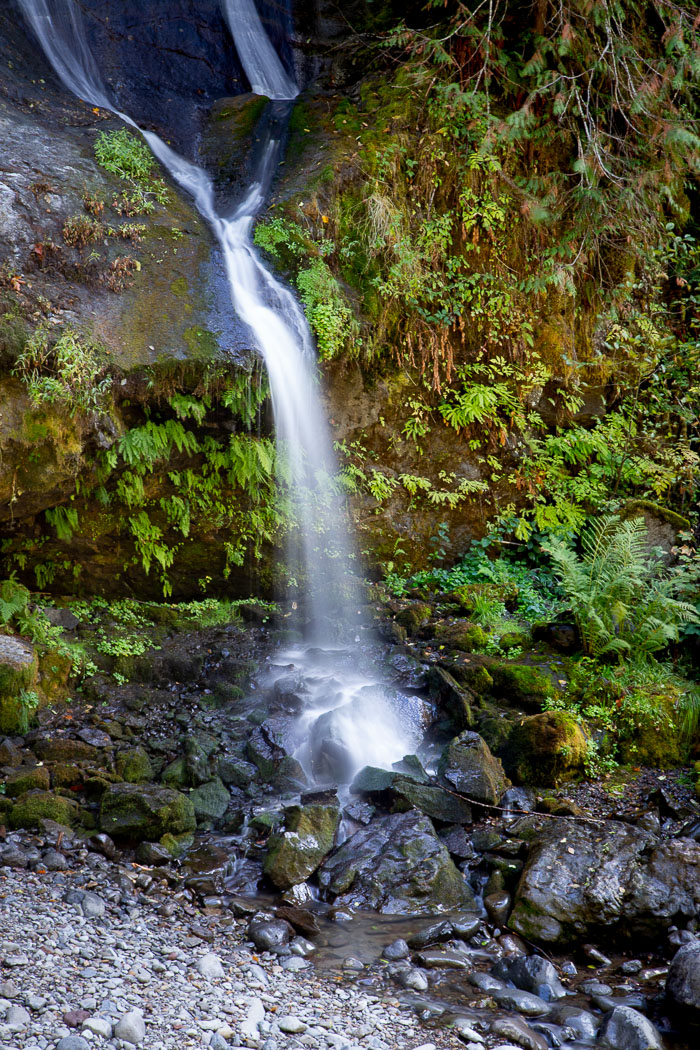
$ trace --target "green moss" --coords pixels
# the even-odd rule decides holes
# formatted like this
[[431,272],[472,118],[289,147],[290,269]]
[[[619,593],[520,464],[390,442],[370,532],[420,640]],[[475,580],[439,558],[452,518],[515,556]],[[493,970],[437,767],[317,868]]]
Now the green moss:
[[48,769],[44,766],[37,766],[29,769],[21,768],[12,772],[7,777],[5,783],[5,789],[8,797],[17,797],[27,792],[34,790],[48,791],[50,784],[50,777]]
[[38,661],[34,653],[28,657],[23,656],[18,648],[18,657],[8,657],[0,665],[0,732],[5,734],[22,733],[27,731],[29,713],[27,699],[33,695],[32,691],[36,678]]
[[540,670],[530,665],[503,663],[494,663],[489,669],[494,682],[493,693],[515,705],[540,709],[545,700],[554,697],[556,691],[550,678]]
[[436,636],[443,645],[451,647],[460,651],[470,653],[479,651],[484,649],[488,642],[488,635],[483,628],[475,624],[461,622],[441,625],[436,629]]
[[10,825],[15,828],[39,828],[41,820],[48,819],[67,826],[74,826],[80,822],[80,808],[74,801],[58,796],[46,791],[35,791],[20,797],[13,807],[10,814]]
[[138,784],[147,782],[153,779],[153,768],[149,756],[143,748],[139,747],[123,752],[117,756],[116,765],[117,772],[126,782]]
[[183,334],[183,338],[191,355],[200,358],[213,358],[217,355],[219,346],[218,342],[217,335],[205,328],[197,326],[193,326],[184,330]]
[[171,282],[170,287],[172,293],[180,298],[188,297],[189,291],[189,285],[187,281],[184,277],[179,277]]
[[665,506],[659,505],[647,500],[628,500],[620,513],[624,521],[647,514],[661,520],[670,525],[678,532],[688,531],[692,528],[689,520]]
[[562,781],[571,779],[583,773],[588,751],[587,739],[575,718],[567,712],[555,710],[539,714],[523,719],[514,726],[502,751],[501,756],[509,776],[517,783],[528,785],[555,786]]

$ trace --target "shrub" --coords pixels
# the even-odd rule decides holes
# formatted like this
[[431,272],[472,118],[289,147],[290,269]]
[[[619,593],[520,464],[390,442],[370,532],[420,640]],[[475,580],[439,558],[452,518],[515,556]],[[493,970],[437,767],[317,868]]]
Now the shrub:
[[596,657],[616,656],[620,659],[643,660],[678,639],[681,624],[699,619],[693,605],[675,598],[680,582],[671,575],[658,554],[649,547],[647,526],[641,517],[623,521],[614,515],[607,515],[594,522],[582,535],[582,555],[577,554],[571,545],[556,537],[542,545],[551,556],[580,632],[584,653]]

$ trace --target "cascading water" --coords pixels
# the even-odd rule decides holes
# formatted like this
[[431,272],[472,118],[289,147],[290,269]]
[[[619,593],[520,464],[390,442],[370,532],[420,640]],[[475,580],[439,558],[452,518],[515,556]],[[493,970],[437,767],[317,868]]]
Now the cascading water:
[[[90,104],[110,111],[141,134],[175,181],[190,195],[222,245],[234,309],[250,331],[253,344],[262,356],[268,372],[283,479],[297,523],[298,551],[291,551],[290,563],[302,562],[317,647],[284,652],[279,663],[287,669],[292,665],[306,704],[298,722],[299,756],[312,775],[347,782],[358,768],[368,763],[387,767],[413,748],[420,736],[419,719],[407,717],[400,696],[347,663],[346,654],[319,647],[330,643],[329,625],[340,618],[350,627],[352,590],[348,568],[352,560],[340,499],[333,484],[334,465],[330,438],[320,405],[312,340],[305,318],[293,295],[263,266],[250,241],[253,222],[264,202],[279,160],[280,135],[264,142],[255,181],[230,217],[217,212],[212,181],[205,171],[170,148],[158,135],[142,129],[110,100],[89,47],[75,0],[18,0],[23,11],[58,77],[73,94]],[[237,51],[255,92],[269,97],[279,125],[298,89],[285,70],[266,33],[252,0],[221,0]]]

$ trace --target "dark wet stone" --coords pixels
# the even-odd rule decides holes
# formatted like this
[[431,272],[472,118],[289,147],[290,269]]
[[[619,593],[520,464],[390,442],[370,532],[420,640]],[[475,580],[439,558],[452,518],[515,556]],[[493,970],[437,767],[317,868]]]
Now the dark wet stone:
[[663,1050],[663,1045],[659,1034],[654,1025],[644,1015],[633,1009],[624,1007],[617,1007],[605,1016],[599,1031],[599,1039],[601,1046],[615,1050]]
[[516,786],[509,788],[505,792],[500,800],[499,804],[505,811],[504,816],[508,816],[509,813],[530,813],[535,811],[537,800],[535,792],[529,788]]
[[439,831],[440,837],[451,855],[459,860],[472,860],[476,859],[476,854],[470,837],[463,826],[458,825],[454,825]]
[[438,765],[438,773],[442,783],[450,789],[459,793],[474,801],[496,805],[510,783],[505,776],[500,761],[494,757],[483,738],[474,732],[466,731],[453,739],[444,749]]
[[591,1041],[595,1039],[601,1020],[589,1011],[564,1003],[559,1003],[554,1008],[551,1016],[554,1021],[571,1029],[578,1038]]
[[507,990],[506,982],[487,973],[481,972],[474,972],[469,975],[468,979],[470,983],[480,991],[487,994],[491,994],[497,991]]
[[462,970],[471,969],[472,961],[466,953],[453,949],[447,948],[445,949],[425,949],[417,954],[416,960],[423,968],[432,969],[438,968]]
[[517,1018],[500,1018],[493,1022],[490,1029],[490,1034],[509,1041],[526,1050],[548,1050],[549,1043],[544,1036],[536,1032],[522,1019]]
[[509,926],[528,940],[562,945],[605,928],[611,937],[633,933],[635,937],[662,936],[671,924],[684,925],[698,913],[697,887],[700,882],[700,845],[688,839],[663,840],[633,827],[616,822],[590,823],[563,820],[544,828],[532,844],[528,861],[518,887]]
[[248,926],[248,936],[259,949],[265,951],[278,952],[286,947],[294,936],[294,929],[288,922],[278,919],[253,918]]
[[376,807],[367,802],[358,800],[348,804],[344,809],[343,813],[347,818],[365,826],[369,825],[376,812]]
[[276,917],[285,921],[291,925],[299,932],[308,937],[317,934],[320,930],[318,922],[315,916],[312,912],[305,908],[285,904],[275,908]]
[[546,1001],[562,998],[566,993],[553,964],[539,955],[499,961],[492,971],[494,975],[511,982],[519,989],[533,993]]
[[92,851],[100,853],[108,859],[112,860],[116,856],[117,850],[115,844],[108,834],[103,833],[99,833],[89,837],[88,846]]
[[451,721],[455,729],[460,731],[470,729],[474,722],[472,711],[477,699],[474,693],[469,689],[460,685],[452,675],[442,667],[432,666],[428,673],[428,682],[431,694],[436,697],[438,704]]
[[13,845],[8,845],[0,848],[0,867],[6,867],[19,870],[28,868],[28,858],[25,852],[19,848]]
[[495,924],[501,926],[506,924],[511,909],[512,901],[511,895],[504,891],[489,893],[484,899],[484,905],[490,918]]
[[319,870],[318,879],[321,890],[336,897],[337,905],[371,909],[392,914],[409,914],[418,910],[434,911],[473,907],[474,899],[471,891],[436,834],[433,825],[427,817],[414,810],[406,813],[394,814],[375,820],[369,827],[360,829],[325,861]]
[[392,676],[402,688],[415,689],[423,689],[427,683],[427,675],[424,666],[414,657],[407,653],[397,652],[390,656],[387,662]]
[[672,960],[667,979],[666,986],[667,993],[677,1004],[700,1011],[700,941],[696,940],[681,947]]
[[619,1007],[629,1008],[641,1011],[645,1010],[647,1003],[646,997],[640,993],[633,993],[628,995],[617,995],[613,996],[595,995],[591,997],[592,1004],[604,1012],[611,1011]]
[[410,954],[410,950],[406,941],[402,939],[398,939],[387,946],[382,950],[382,958],[391,961],[398,961],[408,958]]
[[109,834],[139,840],[152,840],[161,838],[166,832],[176,835],[193,831],[196,825],[194,806],[189,798],[181,793],[171,789],[154,785],[112,784],[102,796],[100,819],[103,830]]
[[550,1009],[549,1004],[539,997],[531,993],[517,989],[506,988],[493,990],[492,996],[501,1007],[511,1009],[529,1016],[539,1016],[547,1014]]
[[87,728],[80,730],[77,734],[80,740],[93,747],[101,749],[111,746],[112,742],[111,737],[104,731],[92,728]]
[[136,859],[138,863],[148,866],[158,867],[167,865],[173,860],[168,850],[158,842],[143,842],[139,844],[136,853]]
[[441,943],[449,940],[454,936],[453,925],[450,920],[445,920],[426,927],[419,932],[408,937],[407,942],[411,949],[418,950],[437,943]]

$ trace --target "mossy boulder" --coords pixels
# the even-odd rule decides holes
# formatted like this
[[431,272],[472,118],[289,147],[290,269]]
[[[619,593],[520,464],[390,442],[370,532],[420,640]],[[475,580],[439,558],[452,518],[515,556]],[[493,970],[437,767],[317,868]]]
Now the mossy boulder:
[[164,847],[173,859],[179,859],[194,844],[194,837],[192,833],[184,833],[179,835],[175,835],[171,833],[165,833],[160,839],[160,845]]
[[154,841],[168,832],[175,836],[194,831],[196,825],[194,805],[187,796],[170,788],[153,785],[110,784],[102,796],[100,815],[100,829],[114,837],[121,837],[141,841]]
[[78,762],[88,762],[97,765],[99,758],[99,752],[97,748],[80,740],[60,737],[41,737],[32,744],[32,749],[39,759],[45,762],[73,763]]
[[618,755],[621,763],[662,768],[675,767],[685,761],[688,751],[688,743],[683,733],[682,720],[678,712],[678,696],[650,695],[646,710],[630,721],[630,726],[623,731],[618,738]]
[[230,793],[218,777],[195,788],[191,791],[189,797],[194,807],[195,814],[198,821],[210,821],[222,817],[227,810],[230,800]]
[[32,708],[27,702],[27,693],[31,691],[36,681],[38,661],[32,645],[26,640],[7,635],[0,635],[0,733],[26,733]]
[[479,696],[488,695],[493,687],[493,679],[487,668],[482,664],[456,662],[451,665],[450,670],[452,675],[460,685],[465,686]]
[[416,601],[406,608],[397,613],[395,618],[395,622],[405,629],[409,635],[415,635],[428,625],[433,611],[431,606],[424,602]]
[[50,820],[69,827],[80,823],[80,808],[77,803],[70,799],[64,798],[47,791],[33,791],[20,796],[10,812],[10,825],[15,828],[39,828],[41,820]]
[[116,760],[116,771],[124,781],[136,784],[152,781],[154,773],[151,761],[146,751],[140,746],[120,753]]
[[481,626],[465,621],[459,621],[455,623],[439,625],[435,633],[436,638],[441,644],[463,652],[470,653],[483,650],[488,642],[488,634]]
[[81,784],[85,781],[86,774],[81,767],[73,763],[56,763],[51,766],[51,780],[54,788],[72,788]]
[[506,650],[514,648],[520,648],[524,649],[530,646],[532,641],[531,631],[522,628],[508,630],[499,636],[499,644],[502,649]]
[[428,683],[432,697],[436,698],[440,707],[444,712],[458,731],[472,727],[474,722],[472,709],[475,698],[471,691],[460,686],[453,676],[442,667],[436,666],[429,669]]
[[516,784],[544,786],[555,786],[562,781],[571,779],[583,773],[588,747],[586,736],[574,717],[566,711],[549,711],[522,719],[512,730],[501,755],[505,769]]
[[505,774],[500,761],[491,752],[487,744],[477,732],[465,731],[451,741],[444,749],[438,764],[438,777],[447,788],[474,801],[495,806],[507,788],[511,786]]
[[8,775],[5,782],[5,789],[7,797],[17,797],[27,792],[34,790],[48,791],[50,787],[50,775],[48,770],[44,765],[34,767],[20,767]]
[[454,604],[459,605],[463,612],[468,615],[474,612],[476,597],[485,598],[495,603],[500,602],[507,605],[516,602],[518,595],[518,586],[514,583],[498,584],[486,581],[482,583],[473,583],[462,585],[447,595],[447,600]]
[[544,701],[555,696],[556,690],[548,674],[536,667],[526,664],[518,664],[496,661],[488,668],[494,683],[492,694],[516,706],[540,712]]
[[160,778],[163,784],[169,787],[177,789],[187,786],[189,783],[189,773],[185,756],[181,755],[168,764],[162,772]]
[[264,873],[278,889],[286,889],[304,881],[315,871],[333,847],[340,820],[340,811],[336,804],[311,804],[310,805],[289,807],[285,812],[285,831],[270,837],[267,854],[264,864]]

